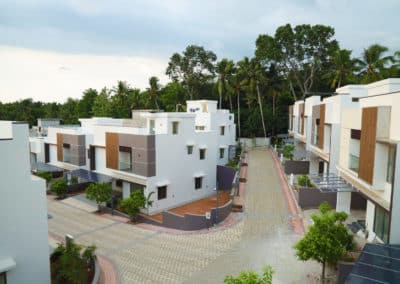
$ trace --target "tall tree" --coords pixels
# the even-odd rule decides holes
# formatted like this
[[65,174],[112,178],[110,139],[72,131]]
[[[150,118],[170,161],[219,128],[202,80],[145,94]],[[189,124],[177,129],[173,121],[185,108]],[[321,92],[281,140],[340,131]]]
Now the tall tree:
[[331,65],[330,63],[331,69],[323,76],[331,80],[330,87],[334,89],[341,87],[343,83],[345,83],[352,79],[353,74],[356,70],[356,60],[351,58],[352,50],[342,49],[338,49],[333,55]]
[[166,72],[166,73],[173,81],[181,83],[186,89],[188,96],[191,100],[198,97],[201,87],[206,83],[215,77],[215,67],[214,65],[217,58],[214,52],[205,50],[202,46],[190,45],[185,50],[182,55],[178,53],[174,53],[170,59]]
[[118,81],[117,86],[113,87],[111,91],[114,94],[111,98],[111,113],[112,117],[117,118],[129,118],[131,114],[131,105],[129,102],[129,98],[130,98],[129,94],[131,89],[130,88],[127,82],[123,81]]
[[265,70],[261,64],[255,58],[251,59],[246,57],[242,60],[238,64],[241,69],[241,72],[243,72],[246,95],[249,107],[252,103],[252,102],[256,101],[258,103],[264,135],[265,139],[267,136],[264,118],[263,107],[261,96],[261,84],[265,83],[266,78],[265,75]]
[[222,98],[223,96],[227,96],[229,100],[230,110],[232,111],[233,107],[232,103],[232,99],[230,90],[231,88],[230,84],[230,80],[233,75],[234,67],[235,66],[233,61],[224,58],[219,62],[217,63],[216,68],[216,73],[218,74],[217,85],[218,92],[219,96],[219,107],[221,110],[222,106]]
[[70,98],[68,98],[66,102],[61,106],[60,111],[60,117],[62,120],[64,124],[77,124],[78,122],[79,115],[78,114],[78,100]]
[[387,47],[377,44],[373,44],[363,51],[361,59],[357,60],[357,63],[360,69],[360,74],[364,83],[370,83],[384,78],[386,69],[388,63],[393,62],[393,56],[383,56],[388,51]]
[[245,85],[245,70],[241,70],[239,63],[237,63],[234,69],[234,75],[230,77],[230,81],[229,85],[232,86],[232,89],[236,96],[237,104],[237,114],[238,132],[238,136],[240,139],[241,135],[241,99],[240,95]]
[[153,76],[149,78],[149,86],[148,90],[150,97],[154,103],[154,104],[157,110],[159,107],[157,99],[158,94],[160,86],[159,85],[159,80],[157,77]]
[[83,95],[78,104],[78,113],[80,118],[89,118],[93,116],[92,108],[95,100],[98,95],[97,90],[90,88],[83,92]]
[[[311,91],[318,72],[323,64],[329,60],[334,51],[338,49],[338,42],[333,38],[335,33],[332,27],[321,25],[299,25],[293,28],[288,24],[277,28],[275,36],[265,35],[260,35],[256,41],[256,57],[261,60],[266,65],[275,63],[279,70],[289,82],[292,94],[296,100],[298,98],[303,98]],[[294,86],[300,91],[301,95],[297,96]]]
[[111,110],[110,95],[110,91],[105,87],[104,87],[94,101],[92,111],[93,115],[99,117],[106,117],[111,116]]

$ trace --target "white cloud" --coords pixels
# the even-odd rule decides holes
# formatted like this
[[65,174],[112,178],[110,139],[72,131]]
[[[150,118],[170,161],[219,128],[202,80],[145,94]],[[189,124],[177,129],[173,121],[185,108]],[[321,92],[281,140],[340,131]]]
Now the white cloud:
[[24,49],[5,46],[0,46],[0,76],[2,80],[0,87],[0,102],[9,102],[30,97],[35,100],[64,102],[67,97],[80,98],[84,90],[88,88],[100,89],[105,86],[110,88],[116,84],[118,80],[126,80],[131,86],[143,89],[147,88],[149,76],[159,76],[162,84],[166,82],[167,78],[164,74],[168,61],[157,57],[149,58],[129,56],[103,56],[80,54],[68,54]]

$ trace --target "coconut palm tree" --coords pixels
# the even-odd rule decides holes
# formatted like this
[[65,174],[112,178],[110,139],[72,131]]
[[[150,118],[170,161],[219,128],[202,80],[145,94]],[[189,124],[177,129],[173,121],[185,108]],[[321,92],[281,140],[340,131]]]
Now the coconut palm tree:
[[361,59],[357,60],[357,64],[361,70],[360,75],[362,75],[364,83],[370,83],[382,79],[386,70],[386,66],[389,62],[393,62],[393,56],[383,56],[388,50],[388,48],[384,46],[377,44],[373,44],[363,51]]
[[240,99],[241,101],[240,95],[244,88],[246,82],[245,81],[244,71],[242,70],[238,64],[236,64],[233,69],[233,76],[230,77],[228,86],[229,86],[228,92],[236,96],[237,102],[237,116],[238,132],[238,136],[239,140],[241,136],[241,127],[240,108],[241,110],[240,103]]
[[221,110],[222,106],[222,98],[223,96],[228,97],[231,111],[233,107],[232,104],[231,92],[229,92],[229,87],[230,89],[229,82],[230,78],[233,76],[234,66],[234,62],[225,58],[216,64],[216,71],[218,75],[217,86],[219,97],[219,107]]
[[262,124],[265,138],[267,137],[265,124],[262,104],[261,93],[260,85],[265,84],[266,80],[266,76],[265,70],[261,64],[255,59],[250,59],[246,57],[242,60],[238,64],[242,71],[244,76],[244,81],[247,100],[249,107],[252,103],[257,102],[259,107],[261,119]]
[[158,111],[159,107],[157,99],[157,95],[159,91],[159,80],[157,77],[153,76],[149,78],[149,85],[150,87],[148,89],[150,97],[154,102],[155,105]]
[[324,78],[331,80],[330,87],[334,89],[341,87],[343,83],[347,80],[352,76],[354,71],[356,71],[356,60],[351,58],[351,50],[339,49],[334,54],[331,63],[331,69],[327,73],[323,75],[323,79]]

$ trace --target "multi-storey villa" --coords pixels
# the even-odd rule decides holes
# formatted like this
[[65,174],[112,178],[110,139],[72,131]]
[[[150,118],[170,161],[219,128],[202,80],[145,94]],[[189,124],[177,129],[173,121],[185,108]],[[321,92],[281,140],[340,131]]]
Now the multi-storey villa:
[[16,284],[23,283],[50,283],[50,272],[47,213],[45,183],[43,179],[31,175],[29,157],[28,124],[0,121],[0,171],[1,175],[0,182],[0,190],[1,194],[0,203],[0,225],[1,229],[0,240],[0,283]]
[[149,215],[196,200],[213,194],[216,187],[216,166],[226,164],[235,151],[235,130],[234,116],[227,110],[217,109],[217,101],[200,100],[187,102],[187,112],[132,111],[132,119],[93,118],[89,119],[80,119],[81,126],[49,127],[47,136],[44,140],[44,160],[52,165],[68,170],[82,169],[106,175],[113,179],[113,189],[121,192],[123,198],[129,197],[133,189],[140,188],[144,190],[145,196],[154,191],[153,197],[154,201],[153,205],[149,210]]
[[[310,174],[338,175],[352,187],[360,192],[367,201],[366,215],[366,227],[369,232],[377,235],[380,240],[386,242],[400,242],[400,230],[395,218],[391,218],[395,209],[400,206],[396,183],[396,176],[397,144],[400,140],[400,129],[396,122],[400,121],[397,117],[400,110],[400,79],[388,79],[366,85],[350,85],[338,88],[333,96],[324,98],[319,104],[312,99],[312,109],[311,132],[306,132],[306,126],[309,122],[305,111],[308,100],[296,102],[289,110],[289,133],[292,133],[297,141],[296,145],[302,150],[309,151],[304,156],[310,160]],[[350,212],[351,192],[347,191],[343,192],[337,187],[337,210]],[[311,144],[308,139],[308,133],[311,133]]]

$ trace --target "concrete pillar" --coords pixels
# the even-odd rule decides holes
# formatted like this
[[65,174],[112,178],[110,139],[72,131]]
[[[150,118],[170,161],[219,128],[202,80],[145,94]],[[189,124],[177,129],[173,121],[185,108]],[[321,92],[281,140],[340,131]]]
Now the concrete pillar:
[[350,214],[351,195],[351,192],[342,192],[338,191],[337,194],[337,200],[336,207],[336,211],[342,211],[348,214]]
[[394,172],[394,177],[392,190],[391,194],[392,194],[392,209],[390,213],[391,217],[390,222],[391,222],[390,226],[390,230],[389,243],[392,244],[400,244],[400,220],[399,216],[400,208],[400,144],[397,144],[396,149],[395,167]]

